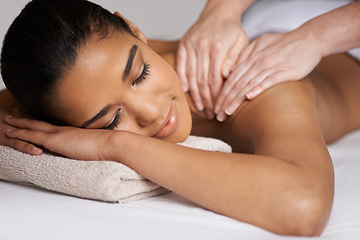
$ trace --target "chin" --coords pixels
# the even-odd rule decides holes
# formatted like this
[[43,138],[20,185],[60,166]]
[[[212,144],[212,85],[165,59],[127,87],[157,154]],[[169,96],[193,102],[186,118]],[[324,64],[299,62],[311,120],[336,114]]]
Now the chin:
[[164,140],[170,142],[176,143],[180,143],[183,142],[189,137],[190,133],[186,134],[182,133],[180,134],[176,134],[176,137],[174,133],[174,136],[170,136],[167,138],[162,140]]
[[189,136],[191,132],[192,126],[192,120],[190,112],[190,109],[188,114],[185,114],[185,118],[180,119],[181,125],[182,126],[178,125],[178,129],[175,130],[175,132],[166,138],[162,139],[164,140],[175,143],[180,143],[185,141]]

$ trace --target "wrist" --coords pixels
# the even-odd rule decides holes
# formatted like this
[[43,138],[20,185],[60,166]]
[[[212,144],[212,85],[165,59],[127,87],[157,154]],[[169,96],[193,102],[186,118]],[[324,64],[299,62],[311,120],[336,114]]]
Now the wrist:
[[306,45],[313,53],[315,55],[319,56],[319,58],[326,57],[324,56],[330,55],[328,54],[326,45],[322,39],[321,40],[322,36],[320,35],[319,37],[318,31],[313,27],[311,22],[307,22],[297,29],[292,32],[296,32],[296,37],[294,38],[300,40],[298,39],[304,40]]
[[118,153],[123,151],[123,145],[127,142],[123,140],[125,139],[126,132],[120,131],[107,131],[105,135],[100,148],[101,154],[101,158],[102,160],[113,161],[122,163],[121,159],[119,159],[119,155]]
[[201,18],[205,18],[209,16],[212,16],[218,18],[219,20],[224,19],[232,19],[236,21],[240,22],[242,14],[248,9],[250,5],[256,1],[254,0],[208,0],[206,5],[200,17]]
[[129,166],[134,156],[138,155],[139,151],[138,146],[143,146],[142,141],[143,137],[137,134],[125,131],[119,131],[113,130],[115,131],[110,131],[106,139],[102,149],[103,157],[104,160],[108,160],[118,162],[123,164]]

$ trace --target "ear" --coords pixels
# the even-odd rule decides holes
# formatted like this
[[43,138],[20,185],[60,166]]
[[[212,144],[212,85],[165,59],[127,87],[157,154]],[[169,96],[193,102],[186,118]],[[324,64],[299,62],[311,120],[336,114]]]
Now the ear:
[[137,37],[146,44],[147,44],[147,39],[143,32],[139,29],[137,25],[134,24],[134,23],[127,19],[122,15],[118,12],[117,11],[113,14],[120,17],[128,24],[130,28]]

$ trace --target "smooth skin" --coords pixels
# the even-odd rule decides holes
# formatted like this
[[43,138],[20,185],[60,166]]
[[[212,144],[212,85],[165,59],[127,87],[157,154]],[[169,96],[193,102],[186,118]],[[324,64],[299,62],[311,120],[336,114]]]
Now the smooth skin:
[[[1,144],[8,145],[32,154],[41,154],[42,150],[37,148],[33,144],[71,158],[87,160],[109,160],[125,164],[147,178],[173,191],[210,210],[263,228],[278,234],[311,236],[322,234],[331,212],[334,190],[334,176],[332,163],[326,144],[334,141],[345,134],[360,127],[360,115],[358,109],[360,81],[360,69],[358,64],[346,55],[336,55],[324,59],[313,73],[302,81],[279,84],[261,94],[254,100],[246,102],[222,124],[215,120],[209,121],[204,113],[196,110],[189,96],[183,94],[180,80],[173,69],[176,51],[176,42],[167,43],[149,41],[149,45],[127,34],[122,34],[120,38],[107,38],[100,41],[92,41],[80,50],[77,62],[60,83],[56,98],[64,110],[63,120],[74,126],[80,126],[106,105],[112,105],[106,115],[85,129],[74,127],[60,127],[36,120],[6,116],[5,109],[1,116],[7,123],[1,125]],[[232,154],[191,149],[172,143],[186,139],[191,129],[191,134],[219,138],[231,144],[234,150]],[[151,137],[157,132],[173,101],[179,120],[174,132],[164,138]],[[122,81],[121,77],[129,51],[135,43],[139,48],[128,78]],[[120,106],[123,114],[115,131],[99,129],[108,125],[113,119]],[[133,86],[144,68],[144,62],[150,64],[150,73],[145,80]],[[1,103],[12,102],[5,90],[1,96]],[[155,49],[162,54],[163,59],[150,48],[155,42]]]

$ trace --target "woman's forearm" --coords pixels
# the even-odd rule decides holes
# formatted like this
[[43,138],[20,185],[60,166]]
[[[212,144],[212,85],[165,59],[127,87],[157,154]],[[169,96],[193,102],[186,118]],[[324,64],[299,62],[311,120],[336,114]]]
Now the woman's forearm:
[[240,24],[240,22],[242,14],[257,0],[208,0],[208,1],[200,17],[204,17],[210,15],[216,16],[220,17],[219,20],[229,18],[237,19]]
[[347,51],[360,46],[360,1],[356,1],[349,4],[324,14],[317,17],[307,22],[298,29],[312,38],[311,44],[316,44],[316,45],[323,57],[336,53],[346,52]]
[[319,234],[325,226],[331,207],[331,200],[327,199],[327,195],[321,185],[312,182],[319,182],[315,174],[305,174],[302,168],[289,162],[274,158],[256,155],[240,154],[232,154],[204,151],[186,148],[172,143],[128,133],[115,134],[109,146],[108,154],[105,158],[117,161],[127,165],[145,177],[211,210],[230,217],[253,224],[280,234],[302,234],[306,235]]

